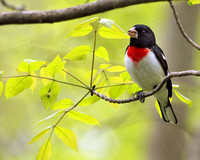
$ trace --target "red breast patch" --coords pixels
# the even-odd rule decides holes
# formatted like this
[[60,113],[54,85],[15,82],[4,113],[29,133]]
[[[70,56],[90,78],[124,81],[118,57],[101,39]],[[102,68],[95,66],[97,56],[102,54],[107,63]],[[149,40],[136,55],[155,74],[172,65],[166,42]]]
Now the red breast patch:
[[138,48],[133,46],[129,46],[127,50],[127,56],[132,59],[133,62],[137,63],[141,60],[147,55],[150,50],[147,48]]

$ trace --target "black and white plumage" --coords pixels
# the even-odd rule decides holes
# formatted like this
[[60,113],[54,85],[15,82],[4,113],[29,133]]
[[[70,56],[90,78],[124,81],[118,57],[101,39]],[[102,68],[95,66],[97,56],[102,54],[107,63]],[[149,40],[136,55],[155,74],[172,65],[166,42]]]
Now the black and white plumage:
[[[150,91],[156,87],[162,80],[168,73],[169,75],[168,67],[165,56],[162,50],[156,43],[155,36],[153,32],[148,26],[144,25],[136,25],[130,29],[128,33],[130,37],[130,44],[127,48],[126,52],[125,59],[124,59],[127,70],[131,77],[142,89],[146,91]],[[161,110],[162,116],[164,121],[169,122],[176,124],[178,123],[177,119],[172,108],[171,104],[169,100],[172,96],[172,83],[169,79],[166,84],[162,87],[163,88],[154,95],[158,102]]]

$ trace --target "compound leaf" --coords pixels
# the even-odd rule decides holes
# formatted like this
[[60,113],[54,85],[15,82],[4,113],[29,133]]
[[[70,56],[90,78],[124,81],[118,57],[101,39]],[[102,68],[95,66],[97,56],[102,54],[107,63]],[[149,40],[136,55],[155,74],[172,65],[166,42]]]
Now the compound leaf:
[[36,157],[36,160],[49,160],[52,154],[52,145],[50,140],[49,137],[41,147],[39,150],[39,151]]
[[95,51],[95,55],[99,57],[104,59],[105,60],[109,62],[109,56],[107,51],[106,48],[105,48],[101,46],[102,47],[100,47]]
[[200,4],[200,0],[188,0],[188,4],[192,6],[193,5]]
[[162,118],[162,114],[160,108],[160,107],[157,100],[155,100],[155,106],[159,115],[160,115],[160,118]]
[[48,127],[42,130],[36,134],[28,144],[34,143],[34,142],[38,140],[46,134],[52,127],[51,125],[50,127]]
[[86,45],[81,45],[83,46],[79,46],[75,48],[68,53],[67,54],[63,59],[68,59],[73,61],[77,61],[86,59],[88,53],[92,51],[91,50],[90,46]]
[[57,115],[60,115],[58,114],[65,112],[63,111],[58,111],[49,116],[43,119],[38,122],[36,122],[38,123],[34,125],[37,126],[41,124],[47,120]]
[[81,23],[76,26],[75,30],[79,30],[83,28],[85,28],[92,25],[91,24],[91,23],[96,21],[100,18],[97,17],[93,17],[95,18],[92,18]]
[[60,91],[60,89],[59,85],[55,82],[52,82],[43,87],[40,91],[40,96],[44,106],[46,110],[52,107],[52,106],[55,102]]
[[118,98],[120,96],[127,90],[128,86],[129,85],[124,85],[120,86],[110,87],[108,91],[109,96],[114,99]]
[[7,99],[11,97],[15,96],[24,91],[25,89],[30,88],[33,83],[33,81],[31,77],[30,76],[27,76],[23,77],[18,77],[10,78],[7,82],[5,88],[5,94]]
[[63,62],[59,55],[57,55],[55,59],[47,66],[46,70],[48,75],[52,77],[54,77],[56,73],[57,73],[64,67],[65,63],[64,60]]
[[102,98],[95,96],[97,95],[92,95],[94,96],[88,97],[82,100],[79,104],[79,106],[87,106],[92,104],[95,103],[101,99]]
[[98,32],[101,37],[111,39],[126,39],[130,38],[125,31],[123,31],[120,27],[116,25],[112,25],[112,29],[110,28],[108,28],[104,26],[100,28]]
[[126,70],[127,69],[123,66],[112,66],[106,69],[106,70],[110,72],[121,72]]
[[87,26],[83,28],[73,30],[68,36],[75,37],[79,37],[84,36],[90,33],[93,29],[94,28],[90,25],[88,26]]
[[182,102],[187,104],[189,107],[189,108],[192,107],[193,103],[192,101],[183,95],[179,92],[174,89],[173,90],[175,94]]
[[90,116],[86,114],[75,111],[70,111],[69,113],[68,111],[68,116],[73,119],[78,120],[85,123],[93,125],[99,125],[100,127],[100,123],[97,121],[99,120],[97,120],[91,116]]
[[101,64],[99,68],[100,69],[105,69],[111,66],[111,64]]
[[28,59],[25,59],[25,60],[21,62],[18,66],[17,70],[19,73],[24,72],[30,73],[35,71],[39,69],[41,69],[39,68],[47,63],[44,61],[40,61]]
[[72,104],[73,106],[73,103],[71,99],[63,99],[59,101],[54,104],[51,108],[51,110],[54,110],[65,109],[71,106]]
[[65,144],[69,147],[76,151],[78,151],[77,146],[77,142],[75,134],[70,130],[62,127],[58,127],[58,125],[55,129],[55,133],[59,139],[61,139],[63,142]]

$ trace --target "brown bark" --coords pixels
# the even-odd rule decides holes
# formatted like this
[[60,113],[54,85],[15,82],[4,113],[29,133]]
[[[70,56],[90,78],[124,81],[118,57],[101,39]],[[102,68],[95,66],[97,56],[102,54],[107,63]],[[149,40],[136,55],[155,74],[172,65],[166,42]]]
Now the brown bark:
[[[65,21],[91,15],[104,12],[118,8],[126,7],[127,6],[145,3],[155,2],[164,1],[168,1],[166,0],[99,0],[94,2],[81,5],[69,8],[53,10],[43,11],[28,11],[8,12],[0,12],[0,25],[15,24],[23,24],[42,23],[51,23]],[[175,0],[178,1],[182,1],[180,0]]]

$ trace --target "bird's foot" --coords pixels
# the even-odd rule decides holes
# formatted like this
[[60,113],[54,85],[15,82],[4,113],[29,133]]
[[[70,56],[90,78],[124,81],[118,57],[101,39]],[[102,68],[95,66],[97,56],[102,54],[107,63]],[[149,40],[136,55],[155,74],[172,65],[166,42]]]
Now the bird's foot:
[[145,100],[144,94],[143,90],[137,92],[133,95],[135,96],[136,94],[136,96],[142,104],[143,102],[144,104]]

